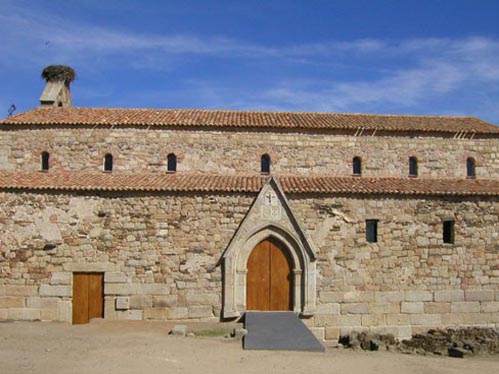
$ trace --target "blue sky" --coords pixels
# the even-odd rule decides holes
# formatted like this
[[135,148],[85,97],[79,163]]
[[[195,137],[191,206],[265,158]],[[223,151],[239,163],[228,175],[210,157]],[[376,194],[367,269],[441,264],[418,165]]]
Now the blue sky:
[[293,1],[208,1],[56,0],[46,1],[0,0],[0,117],[4,117],[10,105],[15,104],[18,112],[36,107],[44,84],[39,75],[48,64],[68,64],[76,70],[78,77],[71,87],[75,106],[174,108],[197,108],[407,114],[472,115],[499,124],[499,0],[346,1],[323,0]]

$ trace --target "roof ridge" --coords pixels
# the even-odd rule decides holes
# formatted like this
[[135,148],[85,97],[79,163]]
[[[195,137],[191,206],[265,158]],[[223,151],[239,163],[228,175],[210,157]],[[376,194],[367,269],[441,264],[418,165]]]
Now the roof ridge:
[[143,126],[216,127],[230,129],[256,128],[298,130],[302,129],[313,130],[357,130],[366,129],[375,131],[398,132],[447,133],[454,134],[486,134],[499,135],[499,127],[475,117],[457,116],[435,116],[384,114],[370,114],[307,112],[250,111],[218,109],[158,109],[136,108],[100,108],[72,107],[70,108],[37,108],[0,120],[0,124],[6,125],[85,126]]
[[409,118],[413,117],[420,118],[447,118],[466,119],[468,118],[482,120],[478,117],[470,115],[435,115],[417,114],[377,113],[347,112],[327,112],[305,111],[290,111],[268,110],[238,109],[210,108],[175,108],[121,107],[80,107],[74,106],[72,107],[36,107],[25,112],[19,113],[9,118],[15,117],[20,114],[35,110],[65,110],[70,111],[74,109],[81,110],[109,110],[140,111],[155,111],[204,112],[242,113],[261,114],[285,114],[294,115],[298,114],[307,115],[327,115],[350,116],[365,116],[370,117],[374,116],[379,117],[402,117]]

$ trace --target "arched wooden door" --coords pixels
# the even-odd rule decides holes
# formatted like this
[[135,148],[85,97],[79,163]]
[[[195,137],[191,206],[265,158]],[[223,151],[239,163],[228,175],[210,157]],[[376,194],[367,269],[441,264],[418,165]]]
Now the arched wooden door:
[[288,254],[281,244],[270,240],[264,240],[255,247],[250,255],[247,265],[247,297],[246,310],[275,311],[292,310],[292,286],[291,265]]

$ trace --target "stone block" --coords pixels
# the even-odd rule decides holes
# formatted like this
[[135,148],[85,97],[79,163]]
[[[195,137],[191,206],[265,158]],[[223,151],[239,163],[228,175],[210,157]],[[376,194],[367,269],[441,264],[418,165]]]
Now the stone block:
[[414,325],[419,325],[434,326],[441,325],[442,323],[442,315],[438,314],[411,314],[411,324]]
[[185,337],[187,334],[187,326],[185,325],[175,325],[171,331],[171,335]]
[[141,310],[128,310],[126,311],[118,311],[116,312],[118,321],[119,320],[143,320],[143,311]]
[[188,309],[185,307],[177,307],[169,309],[168,318],[169,319],[175,320],[186,319],[188,318]]
[[369,302],[373,302],[374,298],[374,293],[371,291],[349,291],[343,293],[343,302],[346,303],[358,303]]
[[368,303],[368,308],[369,314],[395,314],[400,313],[400,303],[370,303],[369,305]]
[[[316,326],[334,326],[338,325],[338,315],[317,314],[316,314],[314,318],[314,322]],[[307,325],[306,321],[307,320],[303,320]]]
[[0,297],[0,308],[22,308],[26,306],[25,303],[25,298],[23,297]]
[[68,272],[55,272],[51,273],[50,281],[50,285],[71,285],[72,277],[72,273]]
[[165,284],[158,284],[160,283],[154,284],[155,283],[151,284],[138,284],[137,287],[137,293],[139,294],[150,295],[169,295],[170,293],[170,286]]
[[36,286],[28,286],[9,285],[5,286],[5,296],[37,296],[38,294],[38,287]]
[[204,318],[213,317],[213,313],[212,308],[211,306],[191,306],[187,308],[188,310],[188,318]]
[[434,294],[434,301],[437,302],[447,302],[464,301],[464,291],[462,290],[444,290],[442,291],[435,291]]
[[237,339],[241,340],[245,337],[244,336],[248,334],[248,330],[247,330],[243,328],[235,328],[233,331],[232,336]]
[[459,326],[464,325],[464,313],[445,313],[447,314],[442,314],[442,324],[446,326]]
[[325,327],[324,332],[325,330],[325,340],[338,340],[340,336],[340,329],[336,327]]
[[50,309],[56,309],[57,307],[58,301],[61,300],[57,297],[30,297],[26,298],[26,306],[29,308]]
[[368,305],[364,303],[345,303],[341,304],[341,314],[368,314]]
[[325,334],[324,327],[311,327],[310,330],[318,340],[322,342],[322,341],[326,340],[324,338]]
[[404,300],[410,302],[432,301],[433,301],[433,293],[429,291],[419,290],[406,290],[404,293]]
[[424,305],[424,313],[431,314],[441,314],[450,313],[451,309],[450,307],[451,303],[447,302],[425,302]]
[[121,272],[106,272],[104,275],[104,282],[107,283],[126,283],[127,280],[126,277],[125,273]]
[[145,320],[165,320],[169,319],[170,311],[167,309],[159,309],[149,308],[144,310],[144,314],[143,316]]
[[5,290],[6,286],[2,285],[0,285],[0,297],[3,296],[5,296]]
[[40,288],[39,295],[42,297],[46,296],[51,297],[71,297],[72,295],[72,290],[70,286],[62,286],[64,285],[53,286],[44,284],[40,286]]
[[219,304],[220,300],[218,294],[208,293],[195,293],[187,292],[185,298],[187,307],[188,306],[210,306]]
[[118,310],[126,310],[130,309],[130,297],[126,296],[117,296],[115,300],[115,309]]
[[0,320],[7,320],[8,318],[8,309],[0,309]]
[[404,300],[404,292],[402,291],[388,291],[384,292],[375,292],[374,295],[374,301],[380,303],[396,303],[400,302]]
[[9,309],[8,310],[8,319],[29,321],[40,320],[41,315],[40,313],[40,309],[24,308],[11,308]]
[[57,321],[58,313],[57,314],[57,309],[41,309],[40,312],[40,319],[43,321]]
[[72,321],[72,305],[71,301],[58,301],[57,306],[57,320],[59,321],[71,323]]
[[337,323],[336,325],[341,327],[346,326],[361,326],[361,315],[349,314],[345,315],[341,315],[335,317],[337,317]]
[[422,302],[402,302],[401,305],[401,313],[416,314],[420,313],[424,313],[424,303]]
[[497,315],[494,313],[462,313],[463,321],[463,323],[468,325],[479,324],[485,325],[486,324],[493,323],[492,321],[494,320],[493,315]]
[[478,302],[452,302],[451,305],[451,313],[476,313],[480,312],[480,303]]
[[319,294],[319,298],[322,303],[338,303],[343,301],[343,292],[320,292]]
[[481,305],[481,312],[490,313],[499,313],[499,301],[492,301],[490,302],[482,302]]
[[150,295],[134,295],[129,297],[130,302],[129,300],[130,309],[142,309],[151,308],[152,306],[152,296]]
[[110,296],[106,296],[104,302],[104,318],[107,320],[117,320],[116,301],[114,296],[108,297]]
[[153,308],[169,308],[176,307],[177,303],[177,296],[175,295],[170,295],[166,296],[153,296],[152,299],[152,304]]
[[362,326],[372,327],[373,326],[386,326],[386,316],[381,314],[378,314],[374,315],[362,315],[362,319],[361,320]]
[[397,331],[394,334],[395,337],[400,340],[406,339],[410,339],[411,338],[413,333],[412,330],[412,326],[408,325],[404,326],[396,326],[394,331]]
[[411,321],[411,316],[408,314],[402,314],[398,313],[400,314],[388,314],[386,315],[387,321],[387,325],[397,325],[395,326],[404,325],[410,325]]
[[493,290],[466,290],[465,293],[465,301],[494,301],[495,297],[495,291]]
[[321,304],[317,305],[317,308],[316,313],[319,314],[326,314],[333,315],[340,314],[340,304],[338,303],[328,303],[326,304]]
[[106,284],[105,282],[104,291],[105,295],[125,295],[123,296],[137,294],[137,288],[136,284],[124,283],[125,284],[111,283]]

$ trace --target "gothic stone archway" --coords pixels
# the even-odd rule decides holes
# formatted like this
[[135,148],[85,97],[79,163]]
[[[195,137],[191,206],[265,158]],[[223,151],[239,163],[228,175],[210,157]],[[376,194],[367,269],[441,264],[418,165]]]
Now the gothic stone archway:
[[248,260],[254,248],[264,240],[273,240],[281,243],[288,251],[291,270],[291,308],[294,312],[309,316],[314,314],[316,307],[316,267],[315,261],[300,243],[296,237],[283,228],[273,225],[261,227],[249,233],[248,237],[240,241],[232,242],[223,256],[223,273],[224,277],[223,294],[223,318],[231,318],[241,316],[247,309],[247,270]]
[[291,270],[291,289],[290,293],[291,303],[290,309],[297,313],[308,316],[313,315],[316,309],[316,261],[315,252],[310,241],[300,226],[290,207],[286,197],[277,179],[271,176],[261,190],[241,223],[223,254],[221,260],[223,276],[223,305],[222,314],[224,318],[232,318],[240,316],[247,310],[247,276],[248,260],[253,250],[257,245],[265,240],[270,240],[281,244],[286,250]]

